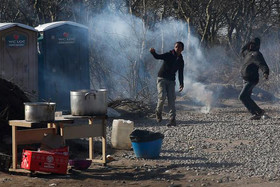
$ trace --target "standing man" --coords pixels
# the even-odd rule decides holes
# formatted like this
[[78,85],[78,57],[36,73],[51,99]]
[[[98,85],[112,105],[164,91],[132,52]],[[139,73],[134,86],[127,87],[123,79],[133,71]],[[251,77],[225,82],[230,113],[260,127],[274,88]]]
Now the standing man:
[[265,111],[258,106],[251,98],[252,91],[254,87],[258,84],[259,80],[259,68],[262,70],[264,78],[267,80],[269,75],[269,69],[261,52],[259,51],[260,47],[260,40],[259,38],[255,38],[248,42],[242,49],[242,54],[244,58],[244,63],[241,69],[241,73],[243,80],[244,83],[243,88],[239,96],[239,98],[241,101],[252,115],[251,120],[257,120],[261,119],[261,116],[264,115]]
[[157,122],[161,122],[162,120],[162,113],[164,102],[167,95],[168,102],[168,106],[170,110],[169,114],[170,122],[166,125],[169,126],[176,126],[176,122],[175,118],[176,116],[175,101],[176,97],[175,92],[175,76],[177,71],[179,72],[178,75],[180,86],[179,93],[183,90],[184,86],[183,79],[184,61],[181,53],[184,49],[184,44],[180,41],[175,43],[174,49],[169,52],[162,54],[157,54],[154,48],[149,49],[152,55],[153,55],[155,59],[160,59],[164,61],[158,73],[157,83],[158,97],[158,101],[156,111],[156,116]]

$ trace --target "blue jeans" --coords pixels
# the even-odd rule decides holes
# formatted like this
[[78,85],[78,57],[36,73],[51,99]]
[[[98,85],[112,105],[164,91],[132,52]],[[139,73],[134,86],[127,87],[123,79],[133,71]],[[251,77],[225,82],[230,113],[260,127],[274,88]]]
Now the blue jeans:
[[248,110],[252,115],[257,115],[261,113],[262,111],[262,110],[251,98],[252,91],[255,86],[256,86],[258,82],[254,82],[244,81],[243,86],[243,88],[239,96],[239,100],[241,100],[241,101]]

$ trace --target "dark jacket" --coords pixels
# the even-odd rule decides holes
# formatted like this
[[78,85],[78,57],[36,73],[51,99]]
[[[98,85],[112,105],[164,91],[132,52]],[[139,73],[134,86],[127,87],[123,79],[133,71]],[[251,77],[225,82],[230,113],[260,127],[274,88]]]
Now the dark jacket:
[[254,82],[258,82],[259,80],[259,72],[258,74],[259,68],[262,70],[263,74],[265,74],[269,75],[269,67],[268,67],[262,54],[259,50],[252,50],[254,51],[247,50],[243,50],[242,53],[244,57],[244,64],[242,65],[241,72],[242,78],[247,81]]
[[164,78],[168,80],[175,81],[175,76],[177,71],[179,71],[178,76],[180,86],[184,86],[183,79],[184,61],[182,55],[178,56],[177,55],[175,51],[176,50],[170,50],[172,51],[162,54],[152,53],[155,59],[160,59],[164,61],[158,73],[158,77],[160,77]]

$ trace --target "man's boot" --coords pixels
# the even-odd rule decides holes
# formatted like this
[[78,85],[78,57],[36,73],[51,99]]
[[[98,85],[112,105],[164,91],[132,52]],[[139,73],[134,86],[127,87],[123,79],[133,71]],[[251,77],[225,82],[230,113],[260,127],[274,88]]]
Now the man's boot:
[[168,127],[175,126],[176,126],[176,120],[175,119],[171,119],[169,123],[167,125]]
[[158,123],[162,121],[162,114],[158,112],[156,112],[156,120]]

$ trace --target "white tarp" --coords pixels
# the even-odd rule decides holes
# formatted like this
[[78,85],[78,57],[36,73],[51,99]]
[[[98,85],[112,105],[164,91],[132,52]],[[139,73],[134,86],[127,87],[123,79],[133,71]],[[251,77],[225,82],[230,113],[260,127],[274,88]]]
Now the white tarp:
[[3,30],[16,26],[21,27],[25,29],[31,30],[37,32],[37,30],[30,26],[19,23],[0,23],[0,31]]
[[57,22],[53,22],[40,25],[34,28],[37,30],[41,32],[42,31],[44,31],[52,29],[56,27],[58,27],[62,25],[65,25],[66,24],[75,26],[80,27],[87,29],[89,28],[84,25],[69,21],[59,21]]

